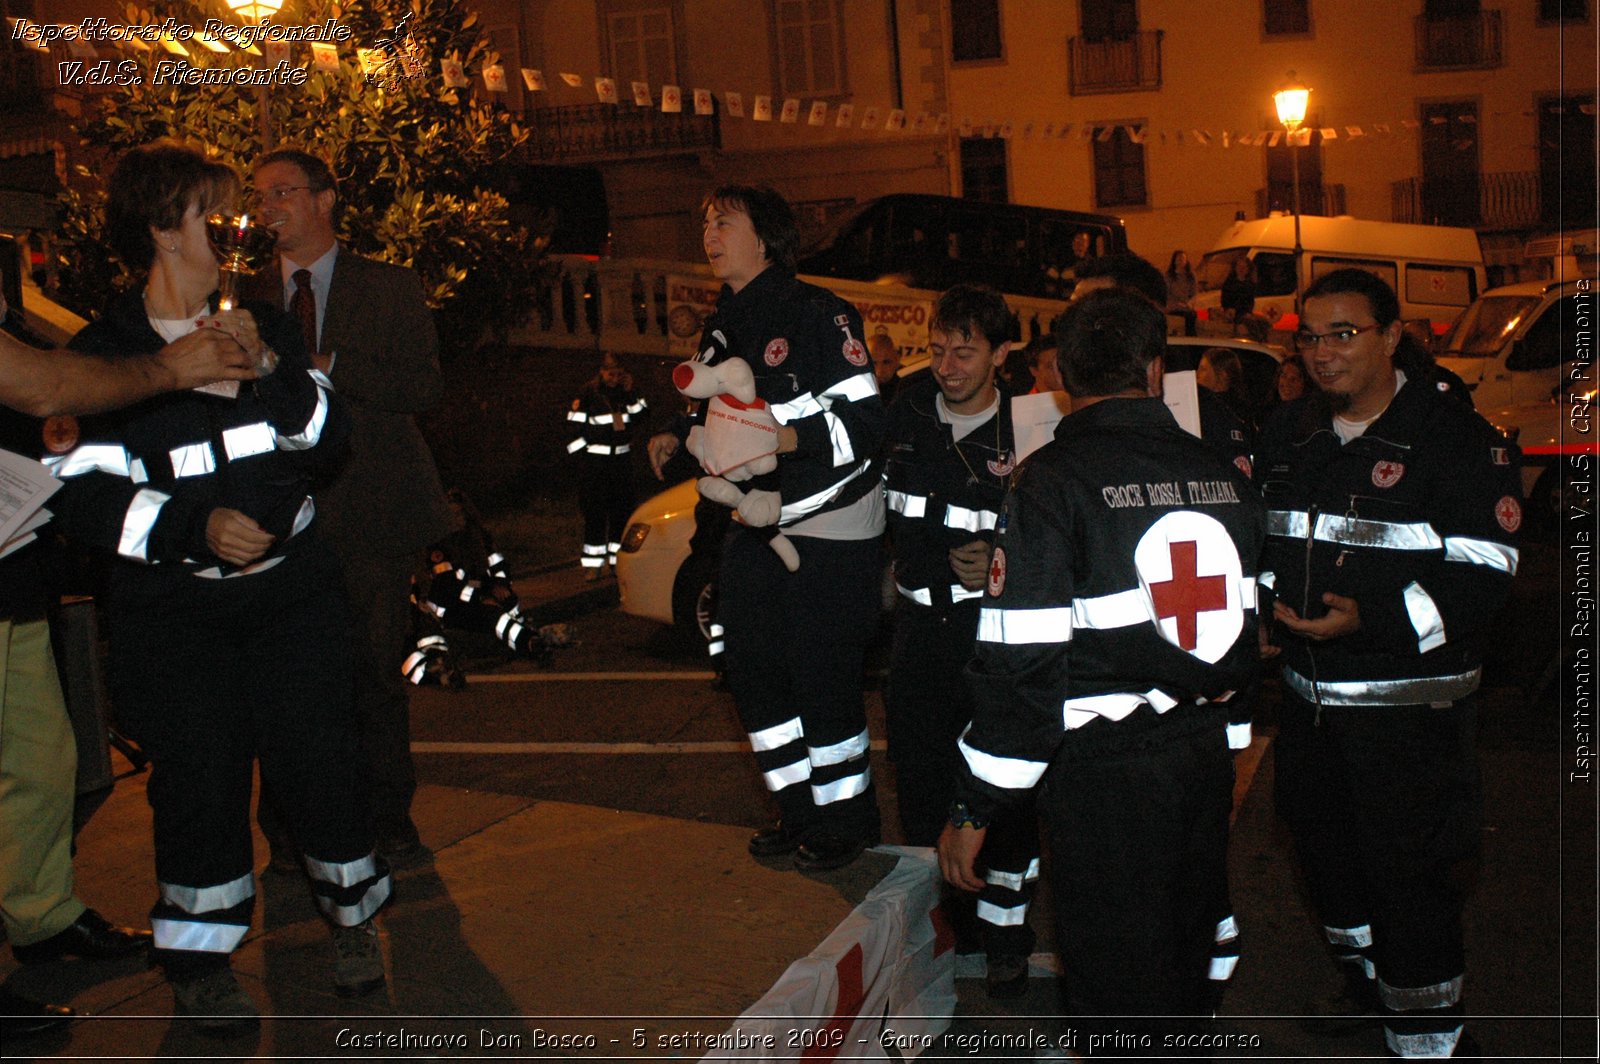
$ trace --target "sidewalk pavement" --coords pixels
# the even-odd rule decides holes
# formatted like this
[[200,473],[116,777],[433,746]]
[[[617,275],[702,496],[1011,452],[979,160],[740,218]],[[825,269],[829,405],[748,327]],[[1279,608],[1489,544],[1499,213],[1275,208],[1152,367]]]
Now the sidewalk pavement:
[[[85,1017],[58,1031],[7,1042],[0,1054],[73,1059],[226,1056],[294,1057],[376,1056],[391,1048],[445,1050],[450,1055],[628,1055],[647,1045],[655,1056],[701,1057],[710,1042],[840,926],[886,876],[936,879],[936,869],[911,867],[891,853],[871,852],[844,870],[812,876],[797,875],[785,862],[758,863],[746,853],[748,829],[425,784],[412,808],[433,863],[397,872],[395,899],[379,917],[389,977],[386,989],[353,1001],[334,994],[330,935],[301,876],[260,876],[255,926],[234,955],[234,969],[266,1018],[258,1032],[218,1042],[174,1019],[171,989],[142,959],[114,962],[63,961],[20,969],[7,949],[0,953],[0,981],[30,998],[70,1003]],[[78,893],[114,922],[145,927],[155,885],[146,780],[117,754],[115,788],[77,839]],[[543,620],[558,620],[616,599],[614,579],[585,583],[576,564],[535,573],[516,582],[524,603]],[[257,834],[256,868],[264,867],[268,849]]]

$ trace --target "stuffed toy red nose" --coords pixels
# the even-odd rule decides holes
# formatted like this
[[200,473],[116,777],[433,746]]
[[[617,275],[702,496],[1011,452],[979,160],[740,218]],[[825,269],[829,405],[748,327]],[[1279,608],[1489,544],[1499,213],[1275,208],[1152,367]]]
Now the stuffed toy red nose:
[[681,363],[674,368],[672,377],[674,386],[681,391],[690,386],[695,379],[695,371],[689,363]]

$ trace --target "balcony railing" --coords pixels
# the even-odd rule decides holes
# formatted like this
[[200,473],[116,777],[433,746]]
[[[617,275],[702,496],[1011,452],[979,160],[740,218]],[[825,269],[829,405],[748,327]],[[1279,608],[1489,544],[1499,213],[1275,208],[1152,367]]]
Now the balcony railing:
[[1465,225],[1488,230],[1530,228],[1541,224],[1541,198],[1539,173],[1530,171],[1479,174],[1476,180],[1430,181],[1413,177],[1392,184],[1392,218],[1398,222]]
[[[1338,183],[1323,183],[1320,196],[1309,194],[1310,186],[1303,186],[1301,213],[1305,215],[1317,215],[1331,217],[1347,214],[1345,185]],[[1256,217],[1264,218],[1274,211],[1290,212],[1293,208],[1291,183],[1256,190]]]
[[1090,40],[1082,37],[1070,38],[1069,45],[1070,89],[1072,95],[1079,95],[1158,90],[1162,85],[1161,46],[1163,30],[1137,32],[1126,38]]
[[671,154],[719,147],[720,139],[717,115],[703,116],[686,113],[663,113],[653,108],[636,106],[630,103],[598,104],[529,109],[524,114],[531,133],[525,152],[530,161],[583,162],[628,157]]
[[1430,19],[1426,16],[1418,16],[1414,21],[1416,70],[1420,72],[1495,68],[1503,65],[1503,32],[1502,13],[1496,9],[1462,17]]

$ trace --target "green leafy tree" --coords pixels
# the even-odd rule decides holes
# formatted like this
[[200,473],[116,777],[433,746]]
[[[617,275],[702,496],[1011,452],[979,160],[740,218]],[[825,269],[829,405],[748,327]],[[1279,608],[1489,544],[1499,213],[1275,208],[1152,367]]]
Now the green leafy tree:
[[[338,71],[315,70],[306,43],[292,43],[291,65],[310,71],[302,84],[218,85],[157,82],[156,65],[174,57],[159,47],[122,55],[136,63],[142,81],[92,96],[75,124],[86,152],[76,168],[81,179],[66,191],[59,246],[60,296],[81,310],[98,309],[110,287],[133,283],[128,269],[111,258],[100,236],[105,193],[96,179],[124,151],[166,136],[196,143],[247,175],[252,162],[269,146],[303,148],[328,160],[340,182],[339,233],[346,245],[363,254],[414,268],[421,274],[430,305],[440,310],[447,349],[470,349],[486,332],[502,333],[526,314],[546,239],[515,223],[511,205],[499,191],[528,133],[482,89],[481,68],[500,61],[474,12],[456,0],[289,0],[272,22],[281,26],[317,25],[330,18],[353,34],[340,43]],[[188,48],[194,68],[269,68],[271,54],[259,43],[260,58],[231,47],[222,55],[199,45],[200,30],[209,19],[231,20],[223,0],[148,5],[130,4],[119,14],[127,25],[156,25],[169,17],[197,32]],[[480,89],[446,87],[440,60],[458,60]],[[356,49],[376,47],[365,73]]]

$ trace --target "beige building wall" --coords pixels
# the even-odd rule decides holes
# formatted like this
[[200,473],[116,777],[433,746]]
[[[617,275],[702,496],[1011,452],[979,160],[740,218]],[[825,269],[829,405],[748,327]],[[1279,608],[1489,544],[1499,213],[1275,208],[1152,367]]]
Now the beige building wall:
[[[1279,129],[1271,96],[1292,69],[1312,90],[1308,123],[1338,128],[1340,138],[1322,149],[1324,183],[1344,185],[1348,213],[1385,221],[1392,216],[1391,184],[1421,175],[1421,137],[1402,124],[1430,101],[1476,101],[1481,173],[1538,170],[1536,102],[1543,96],[1594,91],[1596,79],[1594,5],[1589,24],[1563,27],[1536,23],[1537,0],[1485,0],[1484,9],[1503,11],[1506,62],[1499,69],[1415,73],[1413,20],[1422,12],[1422,0],[1310,0],[1311,33],[1289,37],[1266,36],[1262,28],[1262,0],[1143,0],[1137,5],[1140,30],[1163,30],[1159,91],[1072,96],[1067,41],[1079,33],[1079,3],[1074,0],[1001,0],[1003,61],[953,64],[949,77],[952,112],[981,122],[1011,120],[1016,131],[1008,146],[1010,195],[1013,202],[1094,211],[1092,146],[1073,136],[1065,140],[1021,139],[1025,123],[1147,123],[1151,132],[1145,146],[1148,205],[1105,210],[1124,217],[1132,249],[1163,265],[1173,248],[1203,253],[1239,210],[1255,217],[1257,191],[1266,185],[1266,147],[1221,146],[1217,134]],[[1207,129],[1215,136],[1210,147],[1198,147],[1187,133],[1181,146],[1162,131]],[[1347,125],[1361,125],[1370,135],[1351,141]],[[1372,136],[1376,123],[1390,123],[1392,135]],[[959,167],[951,166],[959,191]]]

